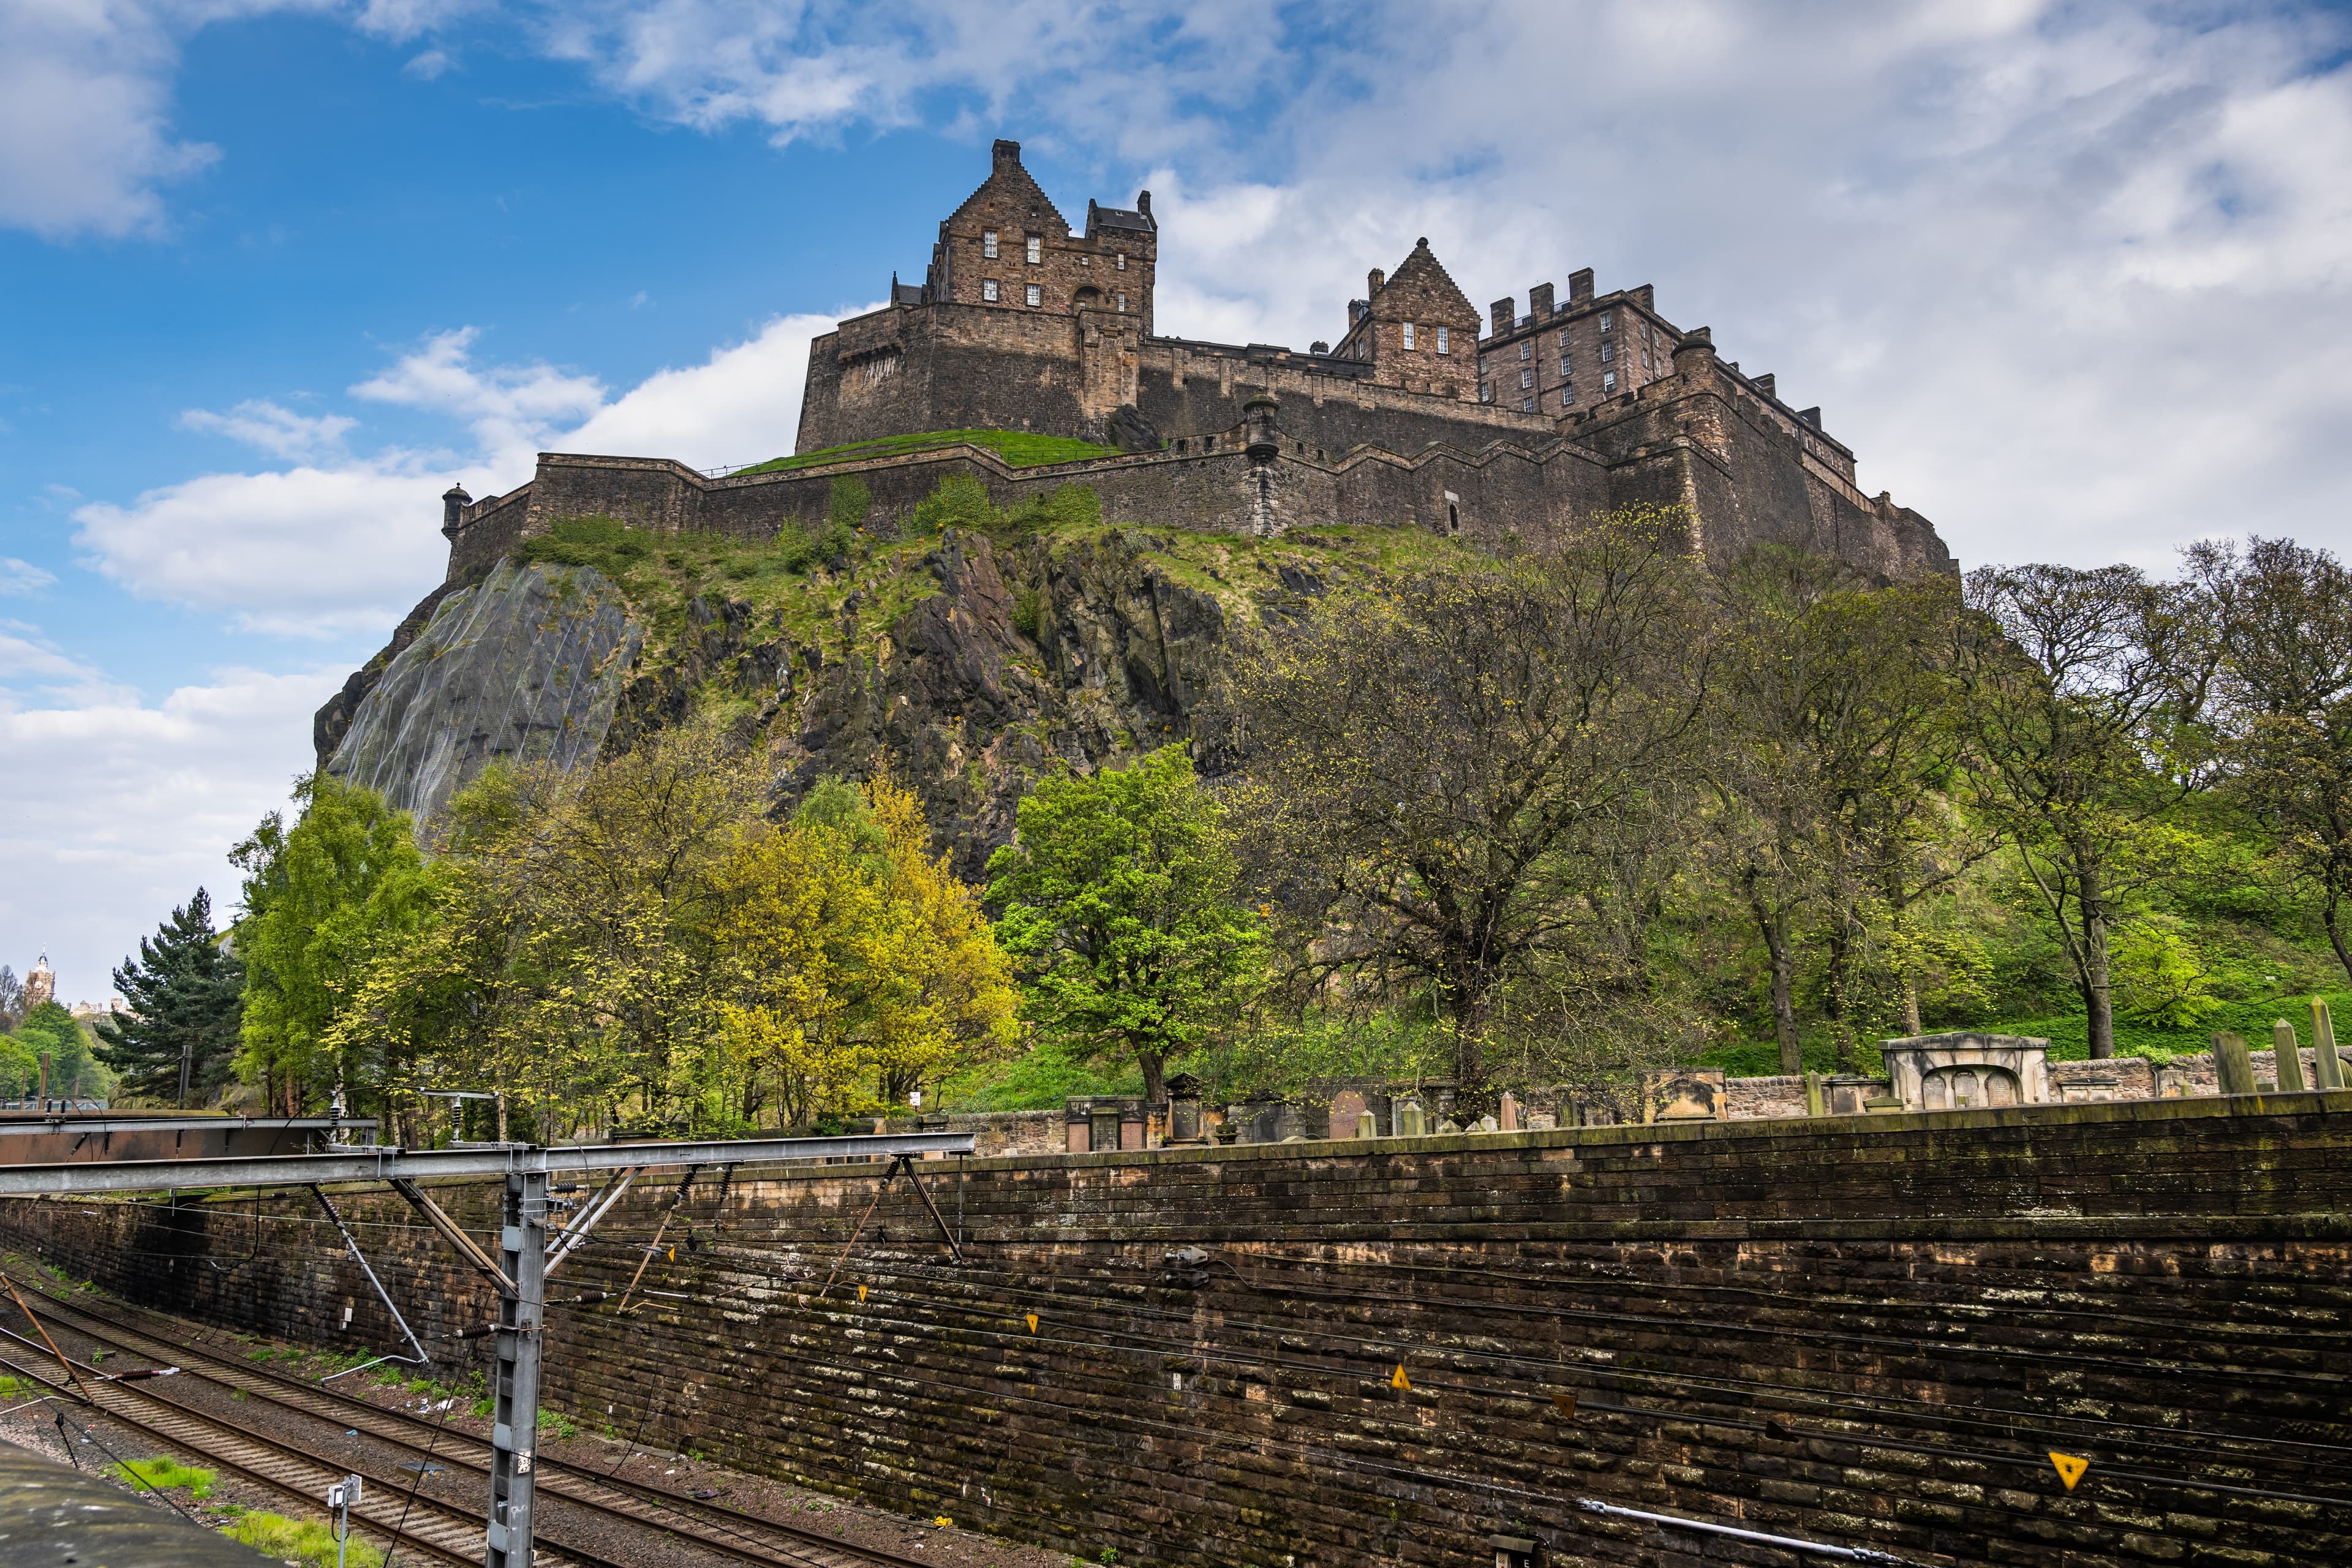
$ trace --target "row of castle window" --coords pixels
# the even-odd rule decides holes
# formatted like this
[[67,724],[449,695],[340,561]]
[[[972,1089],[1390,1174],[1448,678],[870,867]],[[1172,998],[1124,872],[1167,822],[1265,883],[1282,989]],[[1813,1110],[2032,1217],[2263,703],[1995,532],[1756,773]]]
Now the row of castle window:
[[[982,253],[985,259],[999,259],[999,235],[996,229],[984,229],[982,235]],[[1034,265],[1042,264],[1042,236],[1029,235],[1024,237],[1026,263]],[[1125,270],[1127,266],[1127,255],[1123,252],[1115,252],[1115,269]]]
[[[982,298],[984,302],[1001,302],[1002,293],[999,279],[982,279]],[[1042,286],[1034,282],[1024,285],[1024,303],[1031,308],[1042,305]],[[1128,309],[1128,295],[1122,291],[1115,295],[1117,310],[1124,313]]]
[[[1450,355],[1450,328],[1441,325],[1435,328],[1434,353],[1443,355]],[[1417,331],[1415,322],[1408,321],[1402,324],[1402,347],[1409,352],[1416,349]]]

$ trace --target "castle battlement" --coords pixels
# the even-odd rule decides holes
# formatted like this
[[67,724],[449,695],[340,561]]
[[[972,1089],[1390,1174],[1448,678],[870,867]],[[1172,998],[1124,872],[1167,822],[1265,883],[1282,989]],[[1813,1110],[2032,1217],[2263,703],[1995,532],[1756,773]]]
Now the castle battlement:
[[1548,282],[1477,311],[1423,237],[1392,273],[1373,269],[1334,344],[1224,344],[1155,332],[1158,223],[1145,191],[1126,209],[1088,202],[1086,228],[1075,231],[1022,164],[1018,142],[995,142],[988,178],[940,226],[921,285],[891,282],[889,302],[812,342],[795,451],[811,454],[881,438],[971,428],[1071,437],[1120,448],[1118,457],[1016,469],[985,448],[965,444],[714,479],[667,459],[543,454],[532,482],[499,498],[444,497],[452,581],[480,573],[523,539],[570,515],[606,514],[656,530],[709,529],[759,537],[822,522],[835,479],[856,473],[872,494],[870,526],[890,530],[950,472],[979,479],[1003,506],[1075,479],[1097,489],[1110,521],[1223,531],[1276,532],[1300,522],[1412,524],[1501,544],[1567,537],[1599,512],[1640,502],[1685,507],[1695,518],[1694,544],[1720,564],[1757,543],[1781,542],[1843,558],[1889,580],[1957,569],[1927,520],[1856,485],[1854,453],[1824,431],[1820,408],[1796,409],[1779,397],[1776,378],[1718,359],[1709,328],[1675,328],[1646,285],[1600,294],[1590,268],[1571,272],[1565,301]]

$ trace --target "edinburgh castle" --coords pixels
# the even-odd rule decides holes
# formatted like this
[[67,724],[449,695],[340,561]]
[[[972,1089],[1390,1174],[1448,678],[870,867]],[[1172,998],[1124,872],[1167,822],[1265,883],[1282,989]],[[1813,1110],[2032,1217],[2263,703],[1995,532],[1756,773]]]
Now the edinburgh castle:
[[[852,475],[871,492],[872,526],[887,530],[951,472],[976,476],[1002,506],[1077,481],[1098,492],[1106,521],[1271,536],[1307,522],[1420,526],[1498,549],[1560,537],[1596,513],[1635,503],[1682,505],[1694,520],[1694,547],[1718,564],[1763,542],[1799,545],[1892,580],[1954,570],[1953,558],[1925,517],[1856,486],[1854,454],[1823,429],[1821,410],[1783,404],[1772,377],[1717,358],[1710,329],[1669,323],[1646,286],[1601,294],[1590,268],[1570,273],[1565,300],[1548,283],[1493,302],[1483,319],[1423,238],[1391,274],[1372,269],[1334,343],[1228,345],[1161,334],[1154,310],[1158,227],[1147,191],[1128,209],[1088,205],[1084,231],[1076,231],[1022,164],[1018,142],[997,141],[989,176],[940,227],[921,285],[892,282],[888,303],[813,342],[793,463],[716,479],[666,458],[542,453],[534,479],[505,496],[444,498],[452,583],[472,576],[566,516],[604,515],[637,526],[767,537],[789,520],[822,520],[835,481]],[[955,431],[1011,431],[1072,438],[1107,449],[1075,461],[1014,468],[978,443],[865,444]]]

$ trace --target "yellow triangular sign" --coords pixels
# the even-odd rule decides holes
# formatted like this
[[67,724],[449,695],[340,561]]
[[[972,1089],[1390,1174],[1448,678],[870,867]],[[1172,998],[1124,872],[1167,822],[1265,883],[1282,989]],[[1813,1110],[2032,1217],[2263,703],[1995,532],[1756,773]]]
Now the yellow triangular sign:
[[2068,1491],[2072,1492],[2089,1468],[2090,1461],[2084,1458],[2065,1454],[2053,1450],[2048,1456]]
[[1391,1386],[1400,1390],[1410,1391],[1412,1386],[1403,1365],[1401,1362],[1397,1366],[1391,1380]]
[[675,1246],[668,1247],[667,1261],[675,1263],[676,1249]]
[[1039,1321],[1038,1316],[1034,1311],[1025,1315],[1025,1321],[1029,1330],[1033,1334],[1036,1332]]
[[858,1300],[862,1303],[866,1301],[867,1295],[867,1288],[861,1284],[858,1288]]
[[1577,1410],[1577,1395],[1572,1393],[1554,1393],[1551,1396],[1552,1402],[1562,1419],[1575,1420]]

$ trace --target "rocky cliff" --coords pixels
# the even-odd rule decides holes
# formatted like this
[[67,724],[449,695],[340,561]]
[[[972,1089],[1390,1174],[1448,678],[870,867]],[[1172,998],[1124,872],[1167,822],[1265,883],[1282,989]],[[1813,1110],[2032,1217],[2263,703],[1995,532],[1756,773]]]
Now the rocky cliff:
[[1413,530],[1338,529],[1268,541],[1086,525],[1013,536],[952,528],[938,538],[863,541],[823,562],[801,561],[789,540],[776,545],[636,532],[606,524],[559,531],[475,584],[433,595],[318,717],[320,762],[429,820],[453,792],[497,757],[546,758],[570,767],[697,713],[716,715],[772,756],[780,807],[826,773],[858,779],[887,767],[916,786],[960,874],[977,879],[990,849],[1008,839],[1026,781],[1059,762],[1083,770],[1190,736],[1192,716],[1235,624],[1269,624],[1297,614],[1334,581],[1454,552],[1455,547]]

